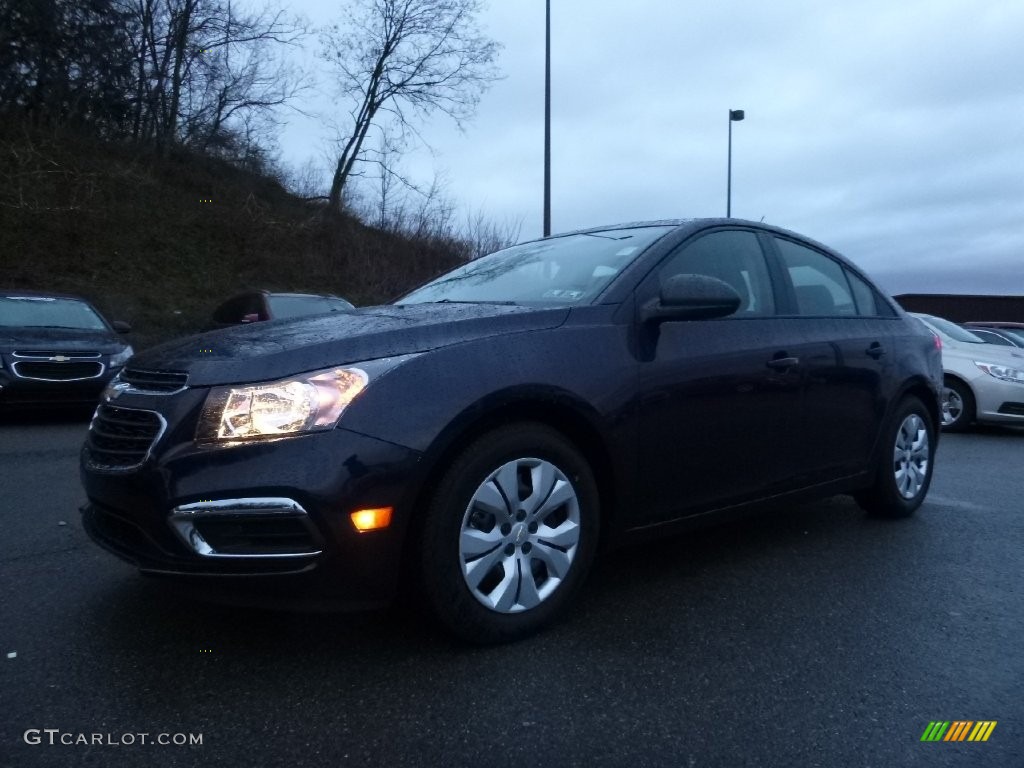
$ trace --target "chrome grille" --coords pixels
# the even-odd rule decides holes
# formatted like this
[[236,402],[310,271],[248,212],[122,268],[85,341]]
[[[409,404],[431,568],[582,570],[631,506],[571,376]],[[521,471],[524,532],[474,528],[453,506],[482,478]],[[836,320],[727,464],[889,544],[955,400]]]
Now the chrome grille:
[[170,394],[183,390],[187,384],[188,374],[183,372],[165,371],[155,371],[132,368],[127,368],[120,373],[120,380],[130,385],[134,390],[153,393]]
[[12,371],[20,378],[44,381],[71,381],[97,378],[103,374],[105,367],[102,363],[93,361],[80,360],[76,357],[61,361],[39,360],[17,360],[12,365]]
[[19,358],[34,358],[47,359],[61,355],[76,359],[98,359],[102,356],[100,352],[92,351],[79,351],[43,350],[17,350],[13,352],[13,356]]
[[110,471],[121,471],[134,469],[142,465],[148,457],[153,446],[166,428],[166,423],[162,416],[152,411],[124,408],[104,404],[98,407],[91,423],[85,447],[88,465],[95,469]]

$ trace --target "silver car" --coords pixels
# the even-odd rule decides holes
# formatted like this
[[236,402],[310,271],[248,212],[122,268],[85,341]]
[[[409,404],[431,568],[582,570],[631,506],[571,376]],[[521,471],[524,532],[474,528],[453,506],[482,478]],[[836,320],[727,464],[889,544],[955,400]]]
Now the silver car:
[[980,422],[1024,425],[1024,350],[990,344],[975,334],[947,320],[929,315],[912,313],[941,339],[944,377],[942,428],[951,432],[968,430],[972,423]]

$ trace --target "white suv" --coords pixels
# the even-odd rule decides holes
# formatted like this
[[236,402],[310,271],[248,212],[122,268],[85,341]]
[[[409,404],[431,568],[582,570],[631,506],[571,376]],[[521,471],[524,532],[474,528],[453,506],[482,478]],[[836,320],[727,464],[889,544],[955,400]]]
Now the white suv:
[[943,429],[947,431],[965,431],[974,421],[1024,425],[1024,350],[990,344],[975,334],[947,320],[928,315],[912,313],[940,338],[942,345],[942,358],[944,373],[943,408]]

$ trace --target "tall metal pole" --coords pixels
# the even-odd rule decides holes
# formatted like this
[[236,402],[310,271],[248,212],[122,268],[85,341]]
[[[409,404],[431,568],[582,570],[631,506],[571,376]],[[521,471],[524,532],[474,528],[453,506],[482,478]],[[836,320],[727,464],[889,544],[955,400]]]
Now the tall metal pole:
[[731,140],[733,116],[732,110],[730,110],[728,124],[728,150],[727,173],[727,218],[731,218]]
[[545,126],[544,149],[544,199],[543,222],[543,236],[548,237],[551,233],[551,138],[551,56],[551,25],[550,0],[546,0],[546,39],[545,62]]
[[745,120],[745,110],[737,110],[729,109],[728,144],[727,179],[727,218],[731,218],[731,164],[732,126],[732,122]]

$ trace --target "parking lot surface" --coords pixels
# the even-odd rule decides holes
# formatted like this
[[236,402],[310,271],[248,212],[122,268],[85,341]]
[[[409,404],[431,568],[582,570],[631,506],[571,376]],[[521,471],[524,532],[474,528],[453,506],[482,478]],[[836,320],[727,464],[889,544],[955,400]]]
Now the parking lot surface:
[[[93,546],[80,527],[77,459],[88,421],[71,417],[0,424],[0,766],[181,766],[203,765],[462,766],[1024,766],[1024,591],[1020,588],[1024,554],[1024,431],[990,429],[941,439],[930,498],[912,519],[894,522],[869,519],[847,497],[791,508],[610,554],[599,561],[577,606],[552,630],[509,647],[473,648],[448,640],[405,609],[366,615],[278,612],[207,604],[178,595]],[[921,742],[926,727],[933,721],[998,721],[985,743]],[[202,744],[156,744],[157,738],[196,740]]]

